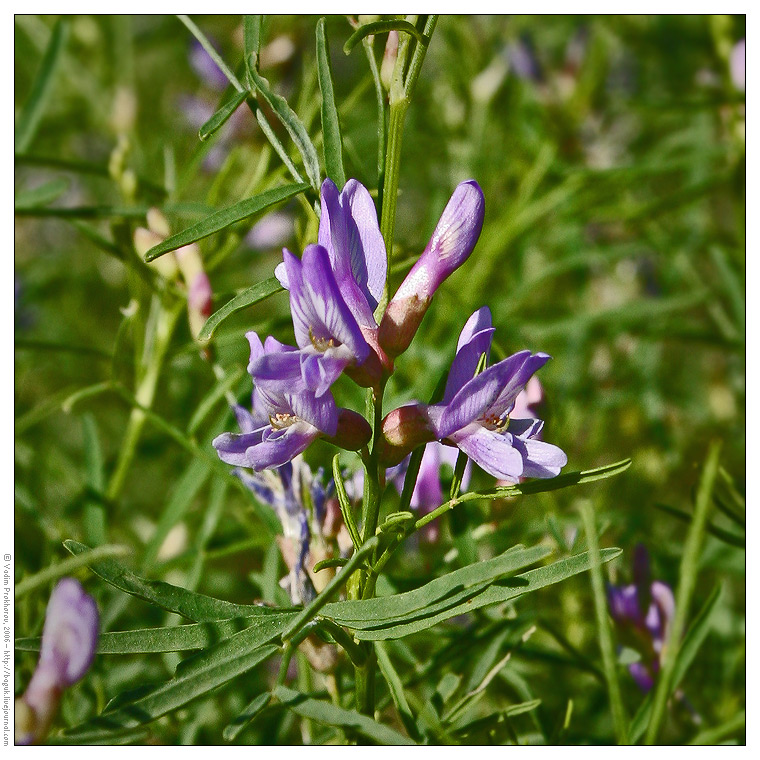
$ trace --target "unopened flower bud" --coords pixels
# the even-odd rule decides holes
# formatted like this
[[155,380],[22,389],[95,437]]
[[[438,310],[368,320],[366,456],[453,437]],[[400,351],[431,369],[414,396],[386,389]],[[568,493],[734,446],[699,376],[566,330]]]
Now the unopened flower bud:
[[161,211],[158,208],[152,207],[147,212],[146,217],[149,229],[156,234],[164,238],[168,237],[170,234],[170,229],[169,222]]
[[408,348],[437,289],[444,280],[466,261],[474,248],[482,228],[484,216],[484,196],[477,182],[470,180],[458,185],[451,197],[426,248],[412,268],[389,304],[379,327],[379,344],[392,359]]
[[359,414],[349,409],[338,408],[338,427],[336,435],[331,437],[325,436],[325,440],[341,448],[351,451],[357,451],[369,443],[372,433],[369,423]]
[[[133,238],[135,250],[143,261],[146,254],[150,249],[162,242],[165,237],[151,230],[140,227],[135,230]],[[174,254],[170,253],[156,259],[149,263],[149,266],[155,269],[164,279],[171,280],[175,279],[179,272]]]
[[192,336],[196,340],[201,329],[212,312],[212,291],[210,282],[204,270],[199,247],[194,243],[178,249],[175,253],[180,272],[187,288],[188,308],[188,317]]
[[41,642],[39,662],[25,693],[16,703],[16,743],[26,745],[40,742],[46,737],[58,708],[62,692],[83,678],[91,664],[96,650],[99,620],[97,607],[92,597],[85,593],[80,584],[72,578],[62,578],[53,591],[48,604]]
[[383,437],[380,443],[379,454],[381,463],[385,466],[393,466],[399,464],[413,449],[422,444],[435,440],[435,435],[430,428],[428,417],[423,407],[415,402],[392,410],[384,419],[382,423],[382,431]]

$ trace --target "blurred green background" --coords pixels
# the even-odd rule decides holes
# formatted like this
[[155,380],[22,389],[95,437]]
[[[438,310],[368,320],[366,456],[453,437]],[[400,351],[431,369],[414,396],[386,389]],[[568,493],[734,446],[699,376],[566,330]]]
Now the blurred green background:
[[[642,541],[652,554],[653,576],[675,586],[687,523],[658,504],[689,512],[709,443],[723,440],[717,501],[745,484],[745,171],[743,83],[731,66],[734,45],[745,36],[743,17],[667,16],[441,17],[411,105],[404,134],[391,292],[423,248],[455,184],[472,176],[487,198],[484,230],[471,259],[441,287],[411,349],[400,358],[386,398],[388,410],[413,398],[427,399],[453,355],[459,330],[473,310],[486,303],[493,311],[497,358],[527,347],[555,357],[543,371],[545,438],[568,452],[568,470],[587,469],[631,456],[634,465],[620,477],[591,486],[471,508],[464,517],[476,534],[469,549],[480,555],[518,542],[580,547],[578,500],[592,500],[604,543],[626,551],[608,570],[616,582],[630,582],[631,548]],[[122,442],[130,406],[113,391],[71,400],[79,389],[114,381],[133,391],[140,330],[151,294],[129,238],[151,204],[161,207],[176,232],[210,212],[282,182],[286,175],[249,111],[242,107],[213,140],[200,144],[196,131],[220,103],[226,84],[184,26],[173,16],[70,16],[60,60],[33,139],[17,153],[15,246],[16,580],[65,557],[62,539],[88,541]],[[274,523],[251,498],[203,458],[215,433],[234,427],[212,366],[201,357],[182,317],[161,375],[153,410],[165,427],[147,421],[122,494],[105,508],[105,539],[134,548],[127,561],[149,575],[237,601],[278,599],[272,580],[285,574],[272,539]],[[548,739],[572,698],[576,716],[562,740],[573,743],[608,739],[605,689],[584,662],[598,658],[588,579],[583,575],[537,596],[539,630],[492,688],[519,701],[528,692],[543,701],[535,716],[514,719],[519,731]],[[729,720],[744,704],[744,549],[711,534],[705,544],[694,602],[696,610],[720,581],[724,588],[715,625],[681,689],[705,726]],[[304,200],[200,242],[218,308],[239,290],[270,276],[285,244],[297,253],[316,238],[316,219]],[[377,187],[377,115],[373,86],[361,45],[346,57],[341,48],[353,29],[344,17],[326,18],[345,149],[346,175]],[[314,140],[320,131],[313,17],[267,17],[261,71],[299,114]],[[176,659],[158,656],[98,658],[93,673],[64,700],[63,722],[78,723],[121,689],[167,678]],[[237,398],[250,394],[244,331],[252,329],[292,342],[287,296],[282,293],[225,321],[214,340],[218,364],[231,374]],[[146,741],[191,743],[217,742],[223,725],[256,693],[265,671],[159,721]],[[23,112],[57,18],[15,17],[15,109]],[[116,630],[162,624],[165,614],[92,582],[107,625]],[[233,69],[243,60],[240,17],[193,17]],[[448,533],[439,547],[416,548],[390,572],[396,587],[414,585],[443,561]],[[281,717],[255,723],[242,737],[248,742],[301,741],[296,721]],[[42,589],[18,601],[17,635],[38,635],[47,596]],[[698,731],[692,712],[681,706],[667,730],[669,741],[685,741]],[[426,663],[435,644],[408,639],[403,656]],[[362,409],[362,393],[341,379],[334,392],[346,405]],[[18,655],[16,691],[22,690],[34,665],[34,655]],[[632,713],[640,700],[636,686],[621,669],[625,699]],[[311,464],[328,466],[332,451],[318,444],[306,454]],[[737,539],[736,527],[716,508],[710,520]],[[123,167],[136,176],[136,191],[125,192]],[[489,487],[491,478],[477,468],[472,487]],[[167,426],[196,447],[181,446]]]

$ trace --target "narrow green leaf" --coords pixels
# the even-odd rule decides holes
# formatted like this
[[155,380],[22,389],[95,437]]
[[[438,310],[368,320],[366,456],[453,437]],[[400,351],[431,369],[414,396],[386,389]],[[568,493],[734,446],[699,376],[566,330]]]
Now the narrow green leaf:
[[113,731],[109,729],[100,729],[77,734],[74,738],[63,735],[49,736],[46,740],[46,744],[57,746],[96,746],[100,745],[111,746],[120,746],[134,744],[146,744],[145,740],[149,735],[149,731],[145,729],[130,729]]
[[[106,582],[124,592],[142,599],[151,604],[196,622],[205,622],[240,617],[276,614],[283,611],[258,605],[241,605],[200,594],[160,581],[151,581],[136,575],[121,565],[111,560],[84,562],[92,571]],[[90,549],[86,546],[71,539],[64,541],[65,548],[73,554],[78,556]]]
[[181,662],[171,680],[130,701],[119,701],[117,706],[107,706],[106,711],[86,724],[67,731],[63,735],[73,737],[100,728],[122,729],[144,725],[188,703],[252,669],[269,657],[280,651],[279,647],[272,645],[253,648],[255,639],[250,630],[246,629],[206,650],[201,654]]
[[225,124],[241,104],[244,103],[249,94],[245,91],[241,92],[237,92],[217,110],[209,120],[200,127],[198,134],[200,141],[206,141]]
[[316,32],[317,66],[319,85],[321,93],[321,113],[325,167],[327,176],[334,181],[338,188],[342,189],[346,183],[343,160],[341,132],[338,111],[336,106],[333,85],[333,79],[330,61],[328,42],[325,29],[325,19],[321,18],[317,23]]
[[257,56],[252,54],[248,73],[252,83],[285,127],[302,156],[306,173],[310,181],[312,188],[319,192],[320,186],[320,173],[318,155],[305,127],[297,115],[291,108],[285,99],[272,91],[268,81],[257,72]]
[[361,545],[361,541],[353,517],[352,506],[348,497],[340,468],[340,455],[336,454],[333,458],[332,463],[333,478],[335,485],[336,493],[343,518],[344,524],[346,525],[355,550],[359,549]]
[[70,183],[68,179],[64,178],[58,178],[33,189],[21,191],[14,196],[14,209],[45,206],[51,203],[68,190]]
[[[583,553],[538,569],[514,576],[529,581],[525,586],[516,587],[494,583],[476,595],[465,601],[429,617],[421,617],[407,623],[391,623],[386,626],[376,620],[368,619],[361,622],[355,621],[353,625],[355,638],[362,640],[384,640],[398,638],[424,630],[444,620],[467,613],[488,605],[503,603],[558,582],[589,569],[590,563],[588,553]],[[600,551],[602,563],[609,561],[623,553],[617,547]],[[339,612],[338,606],[349,602],[341,602],[324,611],[333,618]]]
[[105,544],[107,539],[106,520],[106,512],[102,496],[105,490],[106,484],[104,460],[99,438],[96,420],[92,414],[86,414],[82,417],[85,466],[88,487],[92,496],[86,500],[83,511],[85,534],[87,541],[97,546]]
[[440,600],[453,604],[457,595],[470,588],[474,594],[483,587],[506,575],[536,562],[551,553],[547,547],[527,548],[516,546],[491,560],[475,563],[440,577],[417,589],[392,596],[363,600],[349,600],[328,605],[323,612],[334,620],[350,627],[369,627],[388,622],[401,621],[416,613],[423,613]]
[[381,745],[414,745],[413,741],[392,729],[377,722],[370,718],[355,711],[342,708],[329,702],[312,698],[283,686],[276,686],[274,694],[280,702],[297,714],[323,724],[353,730]]
[[263,15],[243,15],[244,56],[247,73],[249,70],[252,54],[259,55],[261,43],[261,35],[263,19]]
[[412,738],[419,742],[423,738],[418,730],[415,717],[410,707],[406,697],[401,679],[393,666],[384,642],[376,642],[375,649],[379,668],[388,686],[390,694],[405,728]]
[[220,324],[231,315],[243,309],[258,303],[283,290],[277,279],[273,277],[246,289],[233,298],[213,314],[209,318],[199,333],[198,340],[202,342],[210,339]]
[[68,34],[68,24],[64,19],[59,19],[52,31],[50,39],[29,95],[22,109],[15,128],[14,139],[14,148],[16,153],[24,154],[31,144],[35,136],[52,90],[56,71],[59,65]]
[[106,545],[91,549],[80,544],[82,550],[76,553],[79,555],[54,564],[35,574],[24,579],[16,585],[14,590],[16,601],[32,591],[64,576],[72,573],[82,567],[115,556],[125,556],[131,553],[129,547],[118,545]]
[[394,30],[407,33],[414,37],[420,43],[424,45],[428,42],[421,32],[412,24],[407,21],[400,19],[377,21],[362,25],[350,36],[344,45],[344,54],[349,55],[358,42],[370,35],[376,35],[386,33]]
[[208,39],[192,20],[186,15],[178,13],[177,17],[188,29],[195,37],[217,66],[227,78],[237,91],[241,92],[245,89],[215,49]]
[[704,729],[698,733],[696,737],[689,742],[689,746],[696,746],[715,745],[734,735],[744,731],[746,724],[746,711],[742,710],[724,723],[716,727]]
[[716,610],[722,594],[722,586],[717,584],[707,600],[691,623],[681,645],[673,671],[672,692],[676,690],[684,677],[711,628]]
[[170,236],[159,244],[148,251],[145,257],[146,262],[152,261],[164,254],[212,235],[234,224],[259,213],[274,205],[289,199],[309,188],[306,184],[294,184],[272,189],[260,194],[246,199],[214,213],[189,228]]
[[522,703],[511,706],[504,711],[503,714],[508,717],[513,717],[533,710],[541,705],[541,699],[534,699]]
[[234,740],[270,703],[272,699],[272,693],[266,692],[254,698],[246,707],[240,715],[224,728],[223,735],[224,740],[230,742]]
[[[268,643],[278,636],[295,615],[295,611],[277,613],[182,625],[103,633],[99,635],[97,653],[110,655],[121,654],[175,652],[207,648],[245,629],[255,629],[259,646]],[[15,648],[20,651],[39,651],[41,638],[19,638],[15,642]]]

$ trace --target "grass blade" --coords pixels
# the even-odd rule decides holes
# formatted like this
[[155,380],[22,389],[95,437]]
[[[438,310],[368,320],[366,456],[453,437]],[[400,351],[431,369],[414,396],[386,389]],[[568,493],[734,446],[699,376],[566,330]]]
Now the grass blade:
[[320,188],[320,173],[318,155],[304,125],[285,99],[272,91],[268,81],[257,72],[257,57],[252,55],[248,71],[251,82],[277,116],[288,132],[302,157],[306,173],[312,187],[318,192]]
[[693,519],[687,535],[680,566],[679,579],[675,603],[675,617],[664,647],[660,673],[656,688],[651,715],[645,739],[645,744],[652,744],[656,742],[665,712],[667,701],[673,690],[675,669],[698,571],[699,558],[712,499],[712,492],[718,471],[721,442],[712,442],[699,484]]
[[340,190],[346,183],[343,160],[341,132],[338,111],[336,106],[333,85],[333,79],[329,54],[329,47],[325,29],[325,19],[321,18],[317,23],[316,32],[317,66],[319,85],[321,93],[321,113],[325,167],[327,176],[333,180]]
[[14,207],[15,209],[49,205],[51,203],[67,191],[70,185],[69,181],[65,178],[58,178],[33,189],[20,191],[14,198]]
[[18,119],[14,135],[14,148],[16,153],[22,154],[26,152],[34,139],[52,90],[55,74],[61,59],[68,34],[68,24],[61,18],[54,27],[39,69],[30,93]]
[[118,545],[105,545],[92,549],[83,546],[82,552],[75,556],[54,564],[35,574],[24,579],[15,586],[15,599],[18,600],[30,592],[59,578],[72,573],[82,567],[109,558],[128,555],[130,551],[129,547]]
[[598,636],[616,736],[619,745],[628,745],[628,730],[627,719],[621,693],[607,603],[599,556],[599,544],[593,509],[589,501],[584,501],[580,511],[583,519],[591,560],[590,569]]

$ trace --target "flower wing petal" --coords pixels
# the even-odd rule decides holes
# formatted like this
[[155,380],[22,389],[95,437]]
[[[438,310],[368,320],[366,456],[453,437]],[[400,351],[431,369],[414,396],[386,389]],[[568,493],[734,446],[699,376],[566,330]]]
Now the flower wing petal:
[[496,478],[516,482],[523,473],[523,457],[511,444],[512,436],[491,431],[481,427],[477,427],[472,431],[452,438],[456,445],[484,470]]
[[519,451],[524,460],[523,477],[546,478],[556,477],[567,462],[567,456],[558,446],[541,441],[513,436],[512,444],[517,451]]
[[273,431],[270,435],[265,435],[262,441],[248,449],[247,454],[249,462],[248,466],[256,470],[268,469],[282,466],[304,451],[319,434],[319,430],[307,423],[303,422],[294,424],[281,430]]

